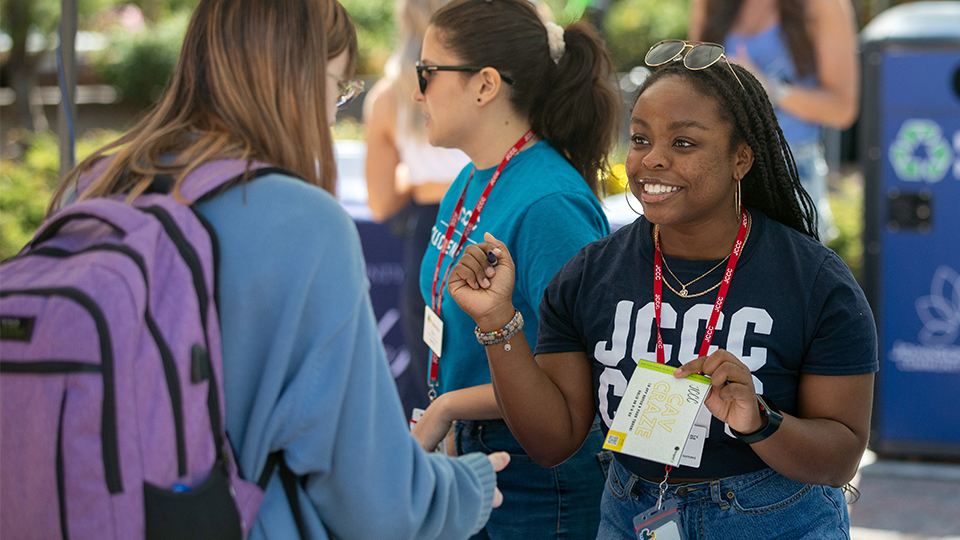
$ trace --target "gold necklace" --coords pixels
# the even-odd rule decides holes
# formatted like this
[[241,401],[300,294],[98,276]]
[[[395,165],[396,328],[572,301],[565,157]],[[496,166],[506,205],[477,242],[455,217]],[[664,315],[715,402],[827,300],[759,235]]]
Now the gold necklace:
[[[706,290],[695,294],[690,294],[687,288],[690,285],[708,275],[719,267],[730,258],[729,253],[724,259],[705,273],[693,280],[685,284],[674,274],[667,264],[665,256],[662,259],[663,265],[668,271],[673,278],[677,280],[681,288],[680,291],[675,290],[665,278],[663,281],[672,292],[683,298],[695,298],[706,294],[718,288],[723,282],[723,277],[718,283]],[[748,221],[747,228],[744,240],[744,246],[749,236],[752,226],[752,216],[748,213]],[[659,243],[659,225],[655,225],[654,231],[656,242]]]
[[[685,284],[674,274],[667,264],[666,257],[663,258],[663,264],[673,278],[678,281],[681,288],[682,289],[678,292],[674,290],[675,293],[682,297],[696,297],[711,291],[718,287],[719,283],[710,289],[694,295],[689,294],[688,287],[697,281],[708,275],[722,265],[729,259],[730,255],[728,254],[724,259],[705,273],[693,280]],[[668,282],[664,281],[672,291],[673,289]]]

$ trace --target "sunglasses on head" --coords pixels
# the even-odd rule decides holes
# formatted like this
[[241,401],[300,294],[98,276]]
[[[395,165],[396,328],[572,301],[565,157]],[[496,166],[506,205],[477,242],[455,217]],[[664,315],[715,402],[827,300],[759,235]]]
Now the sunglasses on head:
[[[478,72],[490,66],[472,66],[468,65],[456,66],[423,65],[418,62],[416,68],[419,85],[420,93],[424,94],[428,85],[428,81],[423,72],[447,71],[470,72]],[[511,85],[515,82],[513,78],[504,75],[497,70],[504,82]]]
[[700,70],[708,68],[721,59],[725,61],[741,87],[745,89],[742,83],[725,56],[723,46],[714,43],[678,40],[664,40],[652,46],[648,51],[645,57],[645,63],[651,67],[660,66],[669,62],[682,59],[684,67],[691,70]]
[[348,104],[364,90],[365,84],[363,80],[356,79],[346,80],[335,74],[328,72],[328,75],[337,81],[338,89],[338,94],[336,106],[338,110],[344,109]]

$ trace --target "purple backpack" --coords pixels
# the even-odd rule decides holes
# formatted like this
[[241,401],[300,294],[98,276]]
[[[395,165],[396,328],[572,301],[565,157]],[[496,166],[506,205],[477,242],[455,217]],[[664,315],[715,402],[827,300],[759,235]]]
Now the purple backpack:
[[[14,539],[246,538],[263,499],[263,488],[240,478],[224,427],[220,328],[216,303],[217,244],[211,226],[190,206],[180,204],[168,193],[171,179],[159,177],[153,193],[143,194],[129,206],[120,198],[92,199],[70,204],[45,220],[29,244],[15,257],[0,265],[0,431],[0,537]],[[258,163],[222,159],[204,164],[186,178],[180,190],[184,198],[193,202],[220,192],[241,180],[279,171]],[[78,182],[80,192],[106,168],[103,159]],[[265,486],[279,460],[273,455],[259,482]],[[289,496],[290,471],[281,465],[281,475]]]

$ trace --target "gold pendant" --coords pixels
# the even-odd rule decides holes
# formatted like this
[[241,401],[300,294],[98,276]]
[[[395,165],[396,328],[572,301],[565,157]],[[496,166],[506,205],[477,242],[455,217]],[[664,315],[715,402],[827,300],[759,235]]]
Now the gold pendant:
[[683,297],[687,297],[689,293],[688,292],[684,287],[679,293],[680,296]]

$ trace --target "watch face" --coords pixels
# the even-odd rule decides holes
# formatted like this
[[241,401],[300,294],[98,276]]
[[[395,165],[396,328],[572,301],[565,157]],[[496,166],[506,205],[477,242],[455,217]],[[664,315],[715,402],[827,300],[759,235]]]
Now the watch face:
[[742,434],[734,430],[734,434],[739,440],[748,444],[752,444],[764,440],[778,430],[783,418],[782,414],[774,404],[757,394],[757,398],[760,409],[762,413],[763,426],[756,432],[748,434]]
[[770,417],[774,417],[782,420],[782,414],[778,408],[770,401],[757,394],[757,399],[761,406],[761,409],[765,416]]

